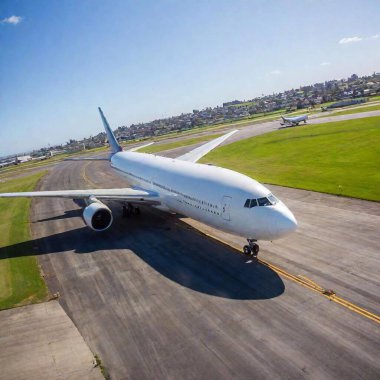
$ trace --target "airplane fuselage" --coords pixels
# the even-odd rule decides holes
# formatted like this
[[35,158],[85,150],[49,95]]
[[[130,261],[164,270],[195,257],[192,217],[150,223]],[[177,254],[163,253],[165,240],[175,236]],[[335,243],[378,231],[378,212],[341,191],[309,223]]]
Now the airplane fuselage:
[[303,121],[305,124],[308,118],[308,115],[302,115],[300,116],[293,117],[289,117],[287,118],[282,116],[283,121],[284,123],[288,123],[291,125],[296,126],[300,125],[298,124]]
[[[111,166],[134,187],[157,193],[162,209],[185,215],[194,219],[221,230],[257,240],[273,240],[281,237],[295,230],[297,224],[293,215],[285,205],[274,197],[268,189],[253,179],[234,171],[214,166],[188,162],[170,158],[135,152],[120,152],[113,155],[111,159]],[[251,198],[257,202],[250,203]],[[268,197],[272,198],[272,202],[268,201]]]

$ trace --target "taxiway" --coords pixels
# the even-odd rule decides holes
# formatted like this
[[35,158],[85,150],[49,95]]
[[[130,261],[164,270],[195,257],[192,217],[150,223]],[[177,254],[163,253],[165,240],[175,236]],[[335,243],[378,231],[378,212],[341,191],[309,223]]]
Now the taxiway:
[[[252,262],[232,248],[200,233],[179,218],[145,207],[138,218],[122,219],[118,205],[113,208],[116,219],[111,229],[103,234],[96,234],[83,225],[80,207],[67,199],[47,200],[35,199],[31,218],[34,245],[51,291],[61,293],[60,302],[77,327],[92,350],[100,355],[112,378],[242,378],[357,378],[376,379],[380,372],[378,357],[380,332],[377,323],[336,303],[278,274],[261,263]],[[297,190],[276,187],[275,192],[295,213],[301,227],[294,236],[273,243],[261,243],[261,258],[283,267],[295,275],[302,275],[376,313],[379,305],[378,240],[377,232],[380,226],[380,212],[378,203],[347,199]],[[125,184],[105,168],[108,162],[65,162],[56,167],[41,184],[41,189],[93,187],[117,187]],[[236,239],[223,234],[222,238],[231,245]]]

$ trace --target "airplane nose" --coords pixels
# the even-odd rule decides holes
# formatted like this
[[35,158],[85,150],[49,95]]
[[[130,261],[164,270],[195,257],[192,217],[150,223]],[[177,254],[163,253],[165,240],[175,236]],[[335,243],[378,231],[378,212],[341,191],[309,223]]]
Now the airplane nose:
[[276,237],[282,237],[287,235],[295,231],[297,227],[297,222],[294,216],[290,210],[284,205],[282,205],[277,209],[276,218],[275,229],[275,233]]
[[279,231],[282,235],[286,235],[290,233],[295,231],[297,228],[297,222],[293,214],[288,210],[287,211],[287,212],[283,214],[279,221],[278,225]]

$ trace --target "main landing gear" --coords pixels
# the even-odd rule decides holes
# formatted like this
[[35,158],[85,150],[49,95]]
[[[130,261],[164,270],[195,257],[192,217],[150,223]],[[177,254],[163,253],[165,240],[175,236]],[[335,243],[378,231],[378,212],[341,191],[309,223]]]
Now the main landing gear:
[[127,203],[127,204],[122,206],[122,213],[123,217],[135,216],[140,214],[140,208],[132,205],[131,203]]
[[259,251],[259,246],[254,239],[247,239],[248,243],[248,245],[246,245],[243,247],[243,251],[245,255],[253,256],[253,257],[257,258]]

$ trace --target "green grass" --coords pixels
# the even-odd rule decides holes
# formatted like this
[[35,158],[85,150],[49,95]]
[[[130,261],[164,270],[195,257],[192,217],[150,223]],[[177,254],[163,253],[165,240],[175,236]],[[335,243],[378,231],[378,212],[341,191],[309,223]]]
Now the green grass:
[[213,139],[221,136],[223,134],[212,134],[214,135],[209,135],[197,137],[189,138],[178,141],[171,142],[163,144],[158,144],[156,145],[154,144],[140,150],[139,151],[139,152],[150,153],[154,153],[167,150],[199,143],[209,141]]
[[[32,247],[30,241],[31,237],[29,223],[29,214],[30,200],[25,198],[13,199],[0,199],[0,218],[1,222],[0,227],[0,310],[30,303],[38,302],[47,298],[47,288],[40,274],[36,257],[32,255]],[[47,172],[40,172],[33,175],[9,181],[4,183],[0,183],[0,192],[30,191],[34,189],[38,180]]]
[[342,115],[346,115],[359,113],[371,111],[375,111],[380,110],[380,105],[371,105],[373,106],[369,106],[344,110],[332,113],[333,114],[324,115],[321,117],[337,116]]
[[364,199],[380,201],[380,116],[367,118],[285,129],[237,142],[214,150],[202,159],[203,162],[209,162],[241,172],[262,182]]

